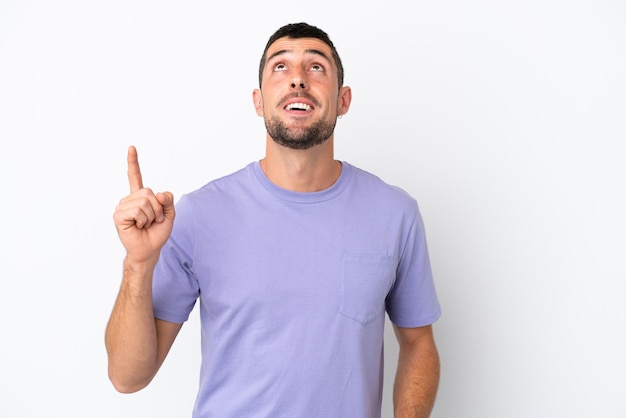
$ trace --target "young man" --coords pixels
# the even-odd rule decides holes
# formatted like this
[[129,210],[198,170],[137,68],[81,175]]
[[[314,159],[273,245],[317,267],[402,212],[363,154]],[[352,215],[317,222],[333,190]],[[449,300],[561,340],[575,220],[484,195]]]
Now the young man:
[[260,62],[259,87],[252,93],[257,114],[264,118],[267,130],[265,158],[182,197],[175,207],[171,192],[155,193],[143,187],[136,149],[129,147],[128,172],[131,194],[120,201],[113,217],[126,253],[122,283],[106,332],[110,379],[119,392],[134,392],[146,386],[156,374],[198,298],[202,328],[202,360],[199,392],[193,417],[316,417],[380,417],[383,368],[383,331],[386,311],[393,323],[400,349],[394,396],[395,417],[428,417],[433,405],[439,378],[439,358],[430,325],[439,318],[440,311],[431,273],[422,221],[415,200],[403,191],[349,164],[333,159],[334,124],[350,107],[351,89],[343,84],[343,68],[337,51],[324,31],[304,23],[284,25],[269,40]]

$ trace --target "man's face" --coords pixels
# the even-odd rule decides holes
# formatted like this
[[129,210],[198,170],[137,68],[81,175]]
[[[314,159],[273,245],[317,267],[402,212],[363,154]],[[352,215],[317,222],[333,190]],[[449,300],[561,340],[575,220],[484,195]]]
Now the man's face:
[[306,149],[324,142],[332,136],[338,115],[341,110],[340,101],[340,90],[338,85],[337,70],[333,61],[330,48],[323,42],[314,38],[304,38],[298,39],[280,38],[270,46],[267,52],[267,59],[263,72],[261,90],[255,90],[254,98],[258,115],[264,117],[266,128],[271,138],[280,145],[295,149]]

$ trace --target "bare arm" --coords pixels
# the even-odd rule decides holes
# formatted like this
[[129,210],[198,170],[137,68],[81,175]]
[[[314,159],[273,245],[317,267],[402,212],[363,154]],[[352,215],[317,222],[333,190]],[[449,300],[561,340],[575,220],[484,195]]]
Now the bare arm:
[[126,266],[129,262],[125,261],[124,274],[121,287],[106,329],[105,340],[108,356],[108,369],[109,377],[116,390],[123,393],[130,393],[138,391],[148,385],[153,378],[164,361],[182,325],[154,319],[151,295],[151,289],[138,289],[133,286],[133,281],[145,281],[151,288],[151,277],[138,277],[138,273]]
[[109,376],[114,386],[118,391],[128,393],[142,389],[150,382],[163,362],[182,325],[156,320],[153,315],[152,294],[152,279],[154,268],[159,257],[160,250],[170,235],[175,214],[172,193],[154,193],[143,186],[135,147],[130,147],[128,153],[128,175],[131,194],[121,200],[115,211],[114,219],[118,234],[127,253],[124,265],[122,283],[106,329],[105,340],[109,363]]
[[394,329],[400,348],[398,364],[393,393],[394,411],[395,418],[428,418],[433,408],[439,381],[440,365],[438,351],[436,347],[432,330],[432,326],[428,326],[416,328],[402,328],[394,325]]

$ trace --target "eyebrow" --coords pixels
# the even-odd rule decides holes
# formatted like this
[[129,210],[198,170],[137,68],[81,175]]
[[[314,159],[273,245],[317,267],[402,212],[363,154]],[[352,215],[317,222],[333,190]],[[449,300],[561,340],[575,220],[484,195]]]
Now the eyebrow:
[[[330,58],[327,55],[327,54],[320,50],[316,49],[305,49],[305,54],[312,54],[321,56],[330,62]],[[283,49],[285,50],[281,50],[277,51],[268,57],[266,62],[268,62],[274,58],[278,56],[292,52],[293,52],[293,50]]]

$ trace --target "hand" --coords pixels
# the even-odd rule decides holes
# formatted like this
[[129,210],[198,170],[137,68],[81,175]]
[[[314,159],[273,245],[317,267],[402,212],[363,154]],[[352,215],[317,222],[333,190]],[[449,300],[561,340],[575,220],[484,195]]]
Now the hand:
[[127,261],[134,263],[143,263],[147,262],[154,263],[158,260],[160,250],[170,236],[175,215],[174,200],[172,192],[154,193],[151,189],[143,187],[142,177],[138,161],[137,150],[132,145],[128,150],[128,177],[130,188],[130,194],[121,200],[114,213],[114,221],[121,241],[127,252]]

